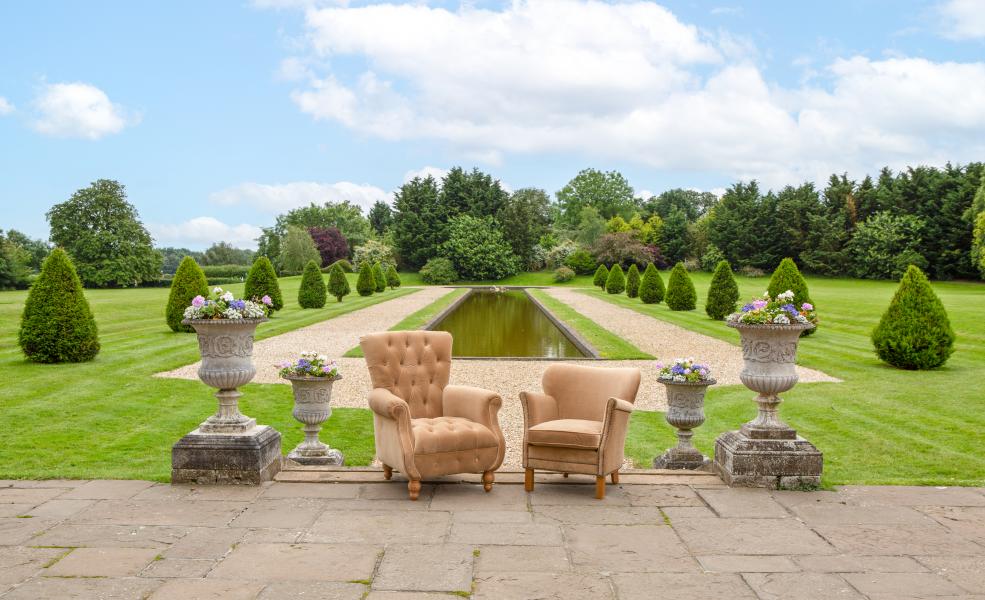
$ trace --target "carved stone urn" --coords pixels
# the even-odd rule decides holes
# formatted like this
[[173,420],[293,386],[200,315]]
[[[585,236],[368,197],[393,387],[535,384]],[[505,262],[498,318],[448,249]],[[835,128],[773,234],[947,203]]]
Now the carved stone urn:
[[816,448],[780,419],[778,409],[782,400],[779,395],[793,388],[798,380],[795,361],[798,344],[802,332],[815,327],[810,324],[750,324],[726,322],[740,332],[744,366],[739,378],[746,387],[757,393],[758,414],[754,419],[742,425],[739,430],[724,433],[716,440],[715,461],[718,471],[729,485],[744,485],[776,488],[815,487],[819,484],[822,466],[822,455]]
[[303,426],[305,439],[289,453],[288,458],[302,465],[344,465],[344,457],[339,450],[333,449],[319,440],[319,433],[323,424],[332,414],[330,402],[334,382],[341,379],[341,375],[334,377],[286,376],[293,386],[294,406],[292,414]]
[[709,459],[702,454],[692,443],[693,430],[705,422],[704,399],[708,387],[717,383],[714,379],[697,382],[680,382],[658,379],[666,388],[668,409],[665,415],[666,422],[677,429],[678,444],[653,460],[653,467],[660,469],[699,469],[710,463]]

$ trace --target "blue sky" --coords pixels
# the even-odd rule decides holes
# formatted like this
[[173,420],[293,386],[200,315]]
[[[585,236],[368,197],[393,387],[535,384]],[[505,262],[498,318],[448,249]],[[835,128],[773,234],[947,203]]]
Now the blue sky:
[[582,168],[618,169],[642,195],[680,186],[719,191],[735,180],[757,178],[769,186],[823,179],[834,170],[858,176],[885,166],[985,160],[985,4],[982,0],[783,2],[586,2],[575,0],[411,4],[288,0],[247,2],[37,2],[0,4],[0,226],[47,238],[46,210],[97,178],[120,179],[159,244],[202,248],[222,238],[243,246],[281,211],[310,201],[347,198],[365,206],[389,194],[411,175],[460,165],[488,170],[512,189],[534,185],[553,193]]

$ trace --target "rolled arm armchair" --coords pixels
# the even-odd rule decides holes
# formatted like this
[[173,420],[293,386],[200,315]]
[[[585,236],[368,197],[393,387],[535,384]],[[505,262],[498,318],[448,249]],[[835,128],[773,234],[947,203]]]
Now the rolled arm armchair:
[[[374,428],[378,453],[385,464],[397,468],[412,478],[421,478],[414,460],[414,440],[409,407],[406,401],[384,388],[373,388],[369,395],[369,405],[377,420],[379,426]],[[395,439],[398,445],[392,444]]]
[[498,458],[492,471],[498,469],[504,459],[506,446],[505,437],[499,425],[498,414],[502,404],[502,399],[497,393],[484,389],[470,386],[454,385],[448,385],[443,389],[442,404],[443,415],[451,417],[460,417],[484,425],[495,435],[499,442]]

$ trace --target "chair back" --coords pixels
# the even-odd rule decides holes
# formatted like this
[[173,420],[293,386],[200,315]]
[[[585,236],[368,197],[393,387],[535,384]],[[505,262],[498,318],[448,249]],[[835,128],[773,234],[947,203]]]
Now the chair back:
[[543,375],[542,386],[545,393],[555,398],[558,406],[558,418],[603,421],[608,398],[612,397],[634,403],[641,380],[640,370],[636,368],[605,368],[566,364],[556,364],[548,367]]
[[362,336],[360,343],[374,388],[385,388],[408,403],[411,418],[433,418],[442,416],[442,394],[449,381],[452,345],[451,333],[438,331],[392,331]]

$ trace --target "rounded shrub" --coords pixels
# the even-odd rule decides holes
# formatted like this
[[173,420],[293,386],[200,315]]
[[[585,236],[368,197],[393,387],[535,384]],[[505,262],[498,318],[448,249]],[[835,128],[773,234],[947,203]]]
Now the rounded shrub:
[[937,368],[945,363],[953,351],[955,336],[943,305],[932,289],[926,277],[918,267],[911,265],[902,278],[899,286],[887,310],[872,334],[872,342],[880,359],[898,368],[912,370],[923,370]]
[[332,268],[337,265],[338,265],[342,268],[344,273],[351,273],[355,272],[352,263],[346,259],[339,259],[327,267],[322,268],[323,272],[330,273]]
[[340,263],[342,261],[338,261],[330,268],[329,275],[328,291],[332,296],[336,298],[337,302],[341,302],[344,296],[349,294],[351,290],[344,268]]
[[458,280],[459,276],[454,267],[453,263],[447,258],[438,257],[428,260],[419,272],[422,279],[426,284],[435,285],[445,285],[453,283]]
[[626,279],[623,271],[620,265],[616,263],[609,272],[605,285],[605,289],[608,294],[621,294],[626,288]]
[[356,287],[357,291],[360,296],[371,296],[375,291],[377,287],[377,283],[373,271],[373,269],[369,262],[363,262],[359,270]]
[[324,280],[318,264],[315,260],[310,260],[306,265],[304,269],[299,289],[298,298],[299,305],[304,309],[311,308],[321,308],[325,306],[327,298],[327,292]]
[[254,262],[247,276],[244,289],[244,298],[249,299],[262,299],[265,295],[271,298],[270,314],[284,307],[283,297],[275,271],[271,262],[266,256],[260,256]]
[[[794,261],[790,258],[784,258],[773,273],[766,289],[773,298],[789,290],[795,294],[792,303],[798,308],[804,303],[812,303],[806,281],[800,272]],[[816,327],[802,332],[801,337],[810,335],[816,331]]]
[[560,283],[567,282],[573,280],[576,274],[575,271],[567,267],[563,266],[558,268],[554,272],[554,281]]
[[385,274],[386,282],[389,287],[393,289],[400,287],[401,283],[398,273],[396,269],[393,265],[388,265]]
[[18,339],[19,344],[26,357],[31,361],[43,363],[85,362],[93,359],[100,350],[97,327],[75,268],[65,251],[56,247],[44,261],[39,275],[31,287],[24,307]]
[[665,290],[664,283],[660,274],[653,263],[649,263],[644,271],[640,284],[639,295],[643,303],[650,304],[659,303],[663,301],[665,294]]
[[387,283],[385,273],[380,262],[376,262],[373,266],[373,275],[376,285],[375,292],[380,293],[386,291]]
[[709,288],[705,309],[709,317],[716,320],[722,320],[727,316],[735,311],[739,296],[738,286],[734,278],[730,264],[727,260],[720,260],[715,269]]
[[678,262],[673,268],[669,277],[666,293],[666,301],[669,308],[675,311],[687,311],[696,309],[696,290],[685,266],[683,262]]
[[593,285],[605,289],[606,282],[609,275],[609,271],[604,264],[600,264],[595,272],[593,280]]
[[565,266],[572,270],[577,274],[582,275],[587,275],[592,273],[596,268],[596,262],[590,251],[583,249],[578,249],[567,256],[563,262]]
[[192,257],[186,255],[179,265],[172,280],[166,311],[166,321],[171,330],[175,332],[193,332],[194,330],[191,326],[182,324],[184,310],[190,306],[193,298],[200,295],[206,298],[209,294],[208,282],[203,271]]
[[630,267],[627,273],[626,280],[626,292],[628,297],[633,298],[638,297],[641,280],[639,271],[637,266],[634,262]]

